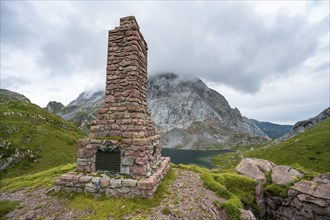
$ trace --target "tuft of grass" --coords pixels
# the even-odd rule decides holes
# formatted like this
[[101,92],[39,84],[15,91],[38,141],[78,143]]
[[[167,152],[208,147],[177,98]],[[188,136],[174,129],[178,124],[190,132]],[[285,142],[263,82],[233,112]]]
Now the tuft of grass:
[[283,186],[275,184],[276,183],[270,183],[272,184],[267,184],[265,187],[265,194],[269,196],[279,196],[283,198],[287,197],[289,188],[292,185],[287,185]]
[[102,137],[97,137],[97,139],[104,140],[116,140],[120,142],[122,141],[122,137],[118,136],[100,136]]
[[229,216],[233,220],[237,219],[238,220],[240,215],[240,209],[246,206],[256,207],[254,194],[257,181],[244,176],[238,174],[234,172],[220,172],[216,170],[209,170],[205,168],[199,167],[195,165],[180,165],[175,166],[182,169],[187,169],[195,172],[200,174],[202,180],[205,187],[215,192],[218,196],[227,200],[228,201],[220,205],[221,207],[226,209]]
[[272,170],[270,170],[265,173],[266,183],[272,183],[272,179],[271,174],[272,176]]
[[19,204],[19,202],[17,201],[1,200],[0,201],[0,220],[4,220],[6,219],[5,215],[12,211],[16,209],[16,208]]
[[238,197],[233,197],[226,202],[222,204],[221,203],[221,208],[225,208],[227,212],[227,213],[230,217],[230,219],[235,220],[239,220],[240,218],[240,209],[243,208],[243,205],[241,201]]
[[162,214],[166,215],[170,215],[171,213],[171,212],[168,206],[167,205],[164,209],[163,207]]

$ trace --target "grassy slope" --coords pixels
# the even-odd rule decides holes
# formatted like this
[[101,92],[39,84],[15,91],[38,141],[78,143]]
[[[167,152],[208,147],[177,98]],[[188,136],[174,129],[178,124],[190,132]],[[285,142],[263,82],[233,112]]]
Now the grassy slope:
[[74,126],[61,118],[33,104],[17,101],[13,101],[0,104],[0,137],[4,140],[11,143],[10,148],[0,148],[0,154],[4,154],[6,157],[12,155],[15,150],[18,149],[23,152],[31,149],[33,157],[26,157],[17,163],[11,165],[0,173],[2,179],[3,178],[18,176],[24,174],[28,174],[47,169],[63,164],[71,163],[75,161],[76,155],[77,141],[81,134],[79,130]]
[[261,158],[269,160],[277,164],[293,166],[299,169],[305,170],[318,173],[322,173],[330,171],[330,119],[328,119],[311,128],[305,132],[286,141],[273,145],[265,147],[257,147],[257,149],[248,150],[229,154],[221,155],[214,158],[214,162],[221,167],[225,169],[231,169],[237,165],[243,157],[239,154],[243,154],[246,157],[257,158]]

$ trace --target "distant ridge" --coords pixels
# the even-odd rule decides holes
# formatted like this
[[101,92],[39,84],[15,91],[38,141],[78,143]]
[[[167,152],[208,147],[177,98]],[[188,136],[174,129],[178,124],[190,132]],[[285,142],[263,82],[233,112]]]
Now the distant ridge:
[[282,136],[288,132],[293,128],[293,125],[284,125],[276,124],[269,122],[263,122],[253,119],[248,119],[250,122],[256,125],[266,134],[271,138],[274,139],[278,138]]
[[328,118],[330,118],[330,107],[328,107],[328,108],[322,111],[321,113],[314,117],[307,119],[308,120],[299,121],[293,126],[292,130],[281,137],[277,140],[282,141],[287,140],[299,134],[304,132],[313,126],[327,119]]

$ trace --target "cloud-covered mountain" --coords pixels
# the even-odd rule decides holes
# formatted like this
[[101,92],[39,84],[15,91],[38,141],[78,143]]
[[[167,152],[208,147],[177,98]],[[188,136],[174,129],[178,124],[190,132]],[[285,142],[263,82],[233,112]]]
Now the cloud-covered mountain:
[[164,147],[201,148],[211,148],[215,146],[226,146],[236,144],[246,144],[248,137],[259,137],[268,138],[256,125],[250,123],[242,116],[237,108],[231,108],[225,98],[217,92],[207,87],[203,81],[194,77],[180,77],[172,73],[150,76],[148,89],[149,107],[154,120],[162,135],[162,143]]
[[[267,135],[257,126],[241,115],[237,108],[231,108],[226,99],[219,93],[207,87],[203,81],[195,77],[182,77],[172,73],[167,73],[149,77],[148,94],[148,102],[152,117],[162,137],[161,140],[163,147],[174,148],[172,147],[194,149],[217,148],[226,147],[237,144],[255,144],[268,139]],[[73,101],[59,113],[64,119],[71,120],[84,131],[88,132],[89,123],[97,117],[96,109],[104,102],[104,91],[99,91],[95,92],[82,92],[77,99]]]

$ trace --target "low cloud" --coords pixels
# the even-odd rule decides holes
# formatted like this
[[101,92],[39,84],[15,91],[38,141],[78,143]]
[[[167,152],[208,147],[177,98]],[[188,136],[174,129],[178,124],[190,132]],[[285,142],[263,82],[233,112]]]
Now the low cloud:
[[[9,77],[0,79],[10,89],[28,92],[27,96],[31,95],[38,104],[47,105],[38,96],[37,87],[42,84],[44,90],[50,89],[49,98],[68,101],[75,95],[86,89],[100,89],[105,76],[108,30],[118,26],[120,17],[135,15],[149,47],[148,66],[149,74],[172,72],[183,75],[192,75],[242,93],[260,95],[269,81],[286,78],[292,80],[293,75],[307,75],[317,77],[329,72],[329,2],[312,3],[308,2],[287,3],[283,2],[262,3],[254,2],[146,2],[83,2],[1,1],[1,65],[7,67],[0,70]],[[61,87],[57,96],[52,88],[56,85],[71,85],[75,86]],[[24,81],[17,80],[14,84],[12,79],[24,75]],[[25,55],[30,63],[22,62]],[[309,72],[301,71],[306,65]],[[25,86],[27,82],[31,82],[30,87]]]

